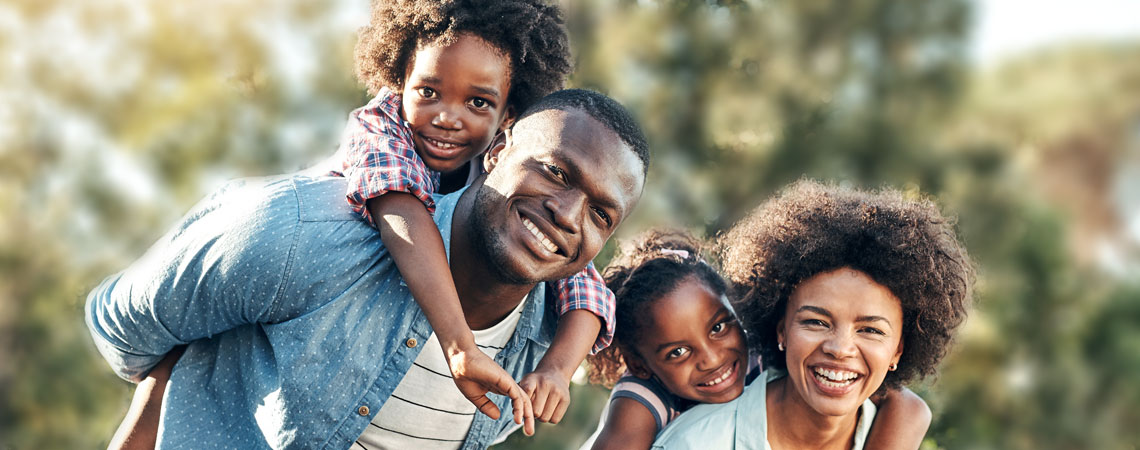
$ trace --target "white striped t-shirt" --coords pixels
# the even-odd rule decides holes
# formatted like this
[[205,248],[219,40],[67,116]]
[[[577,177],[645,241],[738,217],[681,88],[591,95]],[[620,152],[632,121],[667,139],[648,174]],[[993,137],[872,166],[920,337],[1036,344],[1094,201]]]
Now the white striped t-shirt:
[[[355,449],[403,449],[414,448],[418,450],[447,449],[458,449],[465,439],[477,411],[474,405],[462,395],[454,383],[436,335],[432,333],[419,355],[392,394],[354,445]],[[489,328],[473,331],[476,344],[489,357],[494,358],[512,336],[522,312],[524,300],[506,318]]]

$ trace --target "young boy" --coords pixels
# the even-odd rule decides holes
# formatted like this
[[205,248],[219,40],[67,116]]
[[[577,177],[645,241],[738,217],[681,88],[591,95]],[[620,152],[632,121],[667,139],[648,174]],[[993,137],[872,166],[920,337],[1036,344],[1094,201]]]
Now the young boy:
[[[592,265],[573,278],[553,284],[560,318],[554,341],[534,372],[526,375],[518,384],[491,358],[503,344],[477,339],[476,334],[494,324],[467,324],[450,272],[443,243],[431,216],[434,206],[432,194],[458,190],[481,168],[477,160],[501,131],[509,127],[515,114],[545,95],[560,88],[571,69],[568,42],[559,9],[540,0],[374,2],[370,26],[363,28],[356,50],[357,75],[377,97],[351,115],[336,156],[339,168],[333,174],[349,177],[348,201],[363,218],[378,228],[409,289],[432,326],[445,358],[415,363],[433,374],[450,377],[466,399],[493,418],[499,413],[483,394],[490,391],[531,400],[535,418],[556,424],[567,410],[569,378],[588,353],[607,347],[613,335],[613,297]],[[165,361],[150,374],[154,381],[136,393],[135,404],[116,437],[116,442],[152,442],[161,393],[173,364]],[[549,225],[524,222],[533,237],[532,251],[550,256],[573,256],[542,232],[545,226],[558,227],[552,219]],[[600,209],[585,208],[594,220],[610,221]]]

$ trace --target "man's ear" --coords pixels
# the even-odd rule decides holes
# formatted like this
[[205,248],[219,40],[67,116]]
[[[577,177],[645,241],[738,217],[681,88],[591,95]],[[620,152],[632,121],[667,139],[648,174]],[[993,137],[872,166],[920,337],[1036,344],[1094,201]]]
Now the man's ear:
[[506,147],[511,138],[511,131],[509,128],[497,134],[491,143],[488,151],[484,153],[484,158],[483,165],[485,172],[490,173],[498,164],[502,152]]
[[516,118],[516,114],[514,106],[508,106],[504,117],[498,129],[500,132],[504,132],[510,129],[514,122]]

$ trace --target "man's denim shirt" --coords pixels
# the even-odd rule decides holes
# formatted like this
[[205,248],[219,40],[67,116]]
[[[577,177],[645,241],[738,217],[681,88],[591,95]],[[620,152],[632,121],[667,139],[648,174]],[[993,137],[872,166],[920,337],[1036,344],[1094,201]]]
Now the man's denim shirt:
[[[99,351],[121,377],[137,382],[175,345],[190,344],[175,367],[166,394],[158,444],[178,448],[349,448],[400,382],[432,332],[429,324],[411,296],[377,231],[353,214],[344,198],[345,178],[289,177],[233,182],[201,203],[129,269],[104,281],[88,297],[85,316]],[[533,369],[548,347],[554,331],[554,317],[547,312],[542,282],[531,291],[512,340],[495,358],[516,380]],[[491,395],[503,413],[497,422],[477,413],[463,448],[484,448],[513,425],[509,398]],[[449,252],[452,218],[461,191],[438,199],[435,219]]]

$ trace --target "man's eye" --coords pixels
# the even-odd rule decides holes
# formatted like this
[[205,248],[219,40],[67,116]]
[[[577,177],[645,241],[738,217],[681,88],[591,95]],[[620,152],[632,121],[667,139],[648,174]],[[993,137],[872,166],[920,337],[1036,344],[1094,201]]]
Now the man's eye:
[[614,225],[611,218],[603,209],[596,207],[592,207],[594,212],[600,219],[604,221],[607,227]]
[[545,165],[549,172],[561,180],[561,181],[566,182],[567,180],[565,171],[558,167],[550,164]]
[[421,97],[428,98],[432,98],[436,95],[436,91],[429,87],[422,87],[417,89]]

